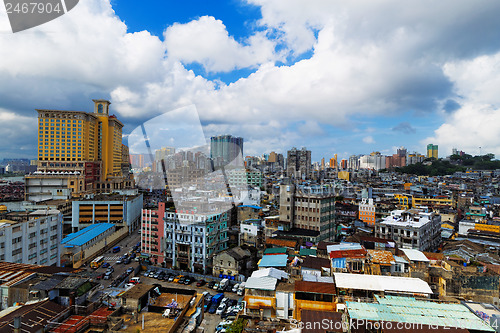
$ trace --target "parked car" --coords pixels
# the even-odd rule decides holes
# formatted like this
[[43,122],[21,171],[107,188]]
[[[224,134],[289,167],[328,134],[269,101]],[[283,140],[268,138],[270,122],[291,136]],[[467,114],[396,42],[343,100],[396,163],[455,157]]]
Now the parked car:
[[221,302],[221,303],[217,309],[216,312],[217,315],[221,315],[226,309],[227,307],[226,303]]
[[208,288],[213,289],[214,285],[215,285],[215,281],[210,281],[207,286]]
[[102,273],[96,276],[97,281],[98,280],[99,280],[103,279],[104,275],[104,273]]
[[239,287],[239,285],[237,282],[232,288],[232,292],[236,293]]
[[123,263],[123,259],[121,258],[119,258],[116,262],[116,264],[122,264]]
[[107,272],[114,272],[114,267],[110,266],[109,266],[107,270]]
[[112,276],[112,272],[106,272],[103,278],[105,280],[109,280]]
[[138,277],[134,277],[130,279],[129,283],[133,283],[135,286],[135,284],[139,284],[140,282],[140,278]]
[[215,282],[214,286],[213,284],[213,289],[215,290],[219,290],[219,283]]
[[165,275],[166,275],[165,272],[161,271],[158,275],[157,279],[162,280],[163,280]]
[[189,285],[193,282],[193,278],[192,278],[188,276],[188,277],[185,278],[184,283],[185,285]]
[[196,283],[197,288],[198,287],[200,287],[206,284],[206,281],[204,279],[202,279],[200,280]]
[[153,276],[153,278],[158,279],[159,275],[160,275],[160,271],[156,271]]
[[129,274],[133,272],[135,269],[133,267],[129,267],[126,272]]
[[144,278],[145,277],[148,277],[151,272],[151,270],[149,270],[143,273]]
[[180,284],[184,284],[186,278],[187,277],[183,276],[179,279],[178,283]]
[[156,274],[158,273],[154,270],[153,270],[149,273],[148,277],[153,278],[155,274]]
[[210,314],[214,314],[217,310],[218,309],[218,305],[216,303],[212,303],[208,311]]
[[129,264],[130,263],[130,259],[128,258],[127,258],[123,260],[123,264]]
[[181,275],[178,275],[178,276],[174,278],[172,282],[176,283],[180,282],[178,281],[184,277],[185,276]]
[[227,321],[225,320],[221,322],[217,325],[216,330],[216,332],[222,332],[222,330],[227,328],[227,327],[233,323],[233,321]]
[[176,277],[174,274],[169,274],[168,282],[173,282]]

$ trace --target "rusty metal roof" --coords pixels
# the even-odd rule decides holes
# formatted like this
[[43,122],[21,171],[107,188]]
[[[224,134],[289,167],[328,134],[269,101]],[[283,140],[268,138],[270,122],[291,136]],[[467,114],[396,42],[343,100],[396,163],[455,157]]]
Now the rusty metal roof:
[[300,281],[296,281],[295,284],[295,291],[312,293],[325,294],[335,295],[335,284],[333,283],[318,282]]
[[0,332],[13,332],[13,322],[15,317],[21,317],[21,332],[40,332],[47,326],[47,322],[61,313],[66,310],[65,308],[54,302],[47,300],[23,306],[15,310],[0,318]]
[[330,252],[330,257],[331,259],[338,258],[365,258],[367,253],[367,249],[361,248],[363,249],[348,250],[344,250],[334,251]]
[[393,255],[390,251],[380,250],[368,250],[368,253],[372,260],[372,262],[377,263],[381,265],[389,266],[395,263],[395,260]]

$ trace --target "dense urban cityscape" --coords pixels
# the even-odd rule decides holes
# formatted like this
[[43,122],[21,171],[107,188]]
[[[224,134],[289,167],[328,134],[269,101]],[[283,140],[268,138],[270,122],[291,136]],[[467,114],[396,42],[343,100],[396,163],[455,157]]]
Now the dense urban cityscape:
[[3,0],[0,16],[0,333],[500,333],[500,93],[500,0],[467,1],[205,0],[176,1],[92,0]]
[[455,148],[447,158],[438,158],[438,145],[428,144],[426,153],[409,152],[402,146],[390,157],[377,152],[340,159],[336,155],[313,162],[310,149],[292,147],[286,152],[270,152],[260,156],[244,156],[244,138],[227,134],[211,137],[209,150],[165,146],[145,154],[132,153],[122,141],[122,122],[110,112],[110,101],[97,99],[91,112],[38,109],[38,156],[37,160],[9,159],[2,162],[0,219],[1,332],[20,327],[19,332],[151,332],[159,330],[169,332],[375,332],[405,329],[411,331],[452,329],[477,332],[498,331],[500,279],[500,168],[492,153],[474,157]]

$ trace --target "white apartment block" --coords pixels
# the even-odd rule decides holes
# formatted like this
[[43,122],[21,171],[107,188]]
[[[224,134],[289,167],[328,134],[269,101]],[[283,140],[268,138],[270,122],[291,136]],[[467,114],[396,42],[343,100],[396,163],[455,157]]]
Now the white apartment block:
[[228,248],[229,212],[210,214],[194,214],[186,212],[165,212],[165,245],[164,250],[166,263],[185,270],[189,270],[193,272],[197,269],[205,272],[211,270],[212,260],[214,255]]
[[428,212],[426,206],[419,209],[399,210],[392,211],[390,216],[383,219],[380,223],[376,223],[375,232],[375,236],[380,238],[393,239],[398,247],[423,251],[435,251],[438,247],[441,241],[441,216],[433,212]]
[[50,266],[51,265],[60,265],[61,244],[62,234],[62,223],[63,215],[57,210],[39,210],[24,216],[19,219],[14,220],[0,220],[0,261],[18,263]]

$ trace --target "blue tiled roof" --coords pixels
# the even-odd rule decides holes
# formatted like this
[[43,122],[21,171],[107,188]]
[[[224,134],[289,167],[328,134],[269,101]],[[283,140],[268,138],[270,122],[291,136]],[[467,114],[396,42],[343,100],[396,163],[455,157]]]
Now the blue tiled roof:
[[66,245],[79,246],[83,245],[104,232],[105,232],[115,226],[111,223],[97,223],[83,229],[77,232],[68,235],[62,240],[62,244]]

